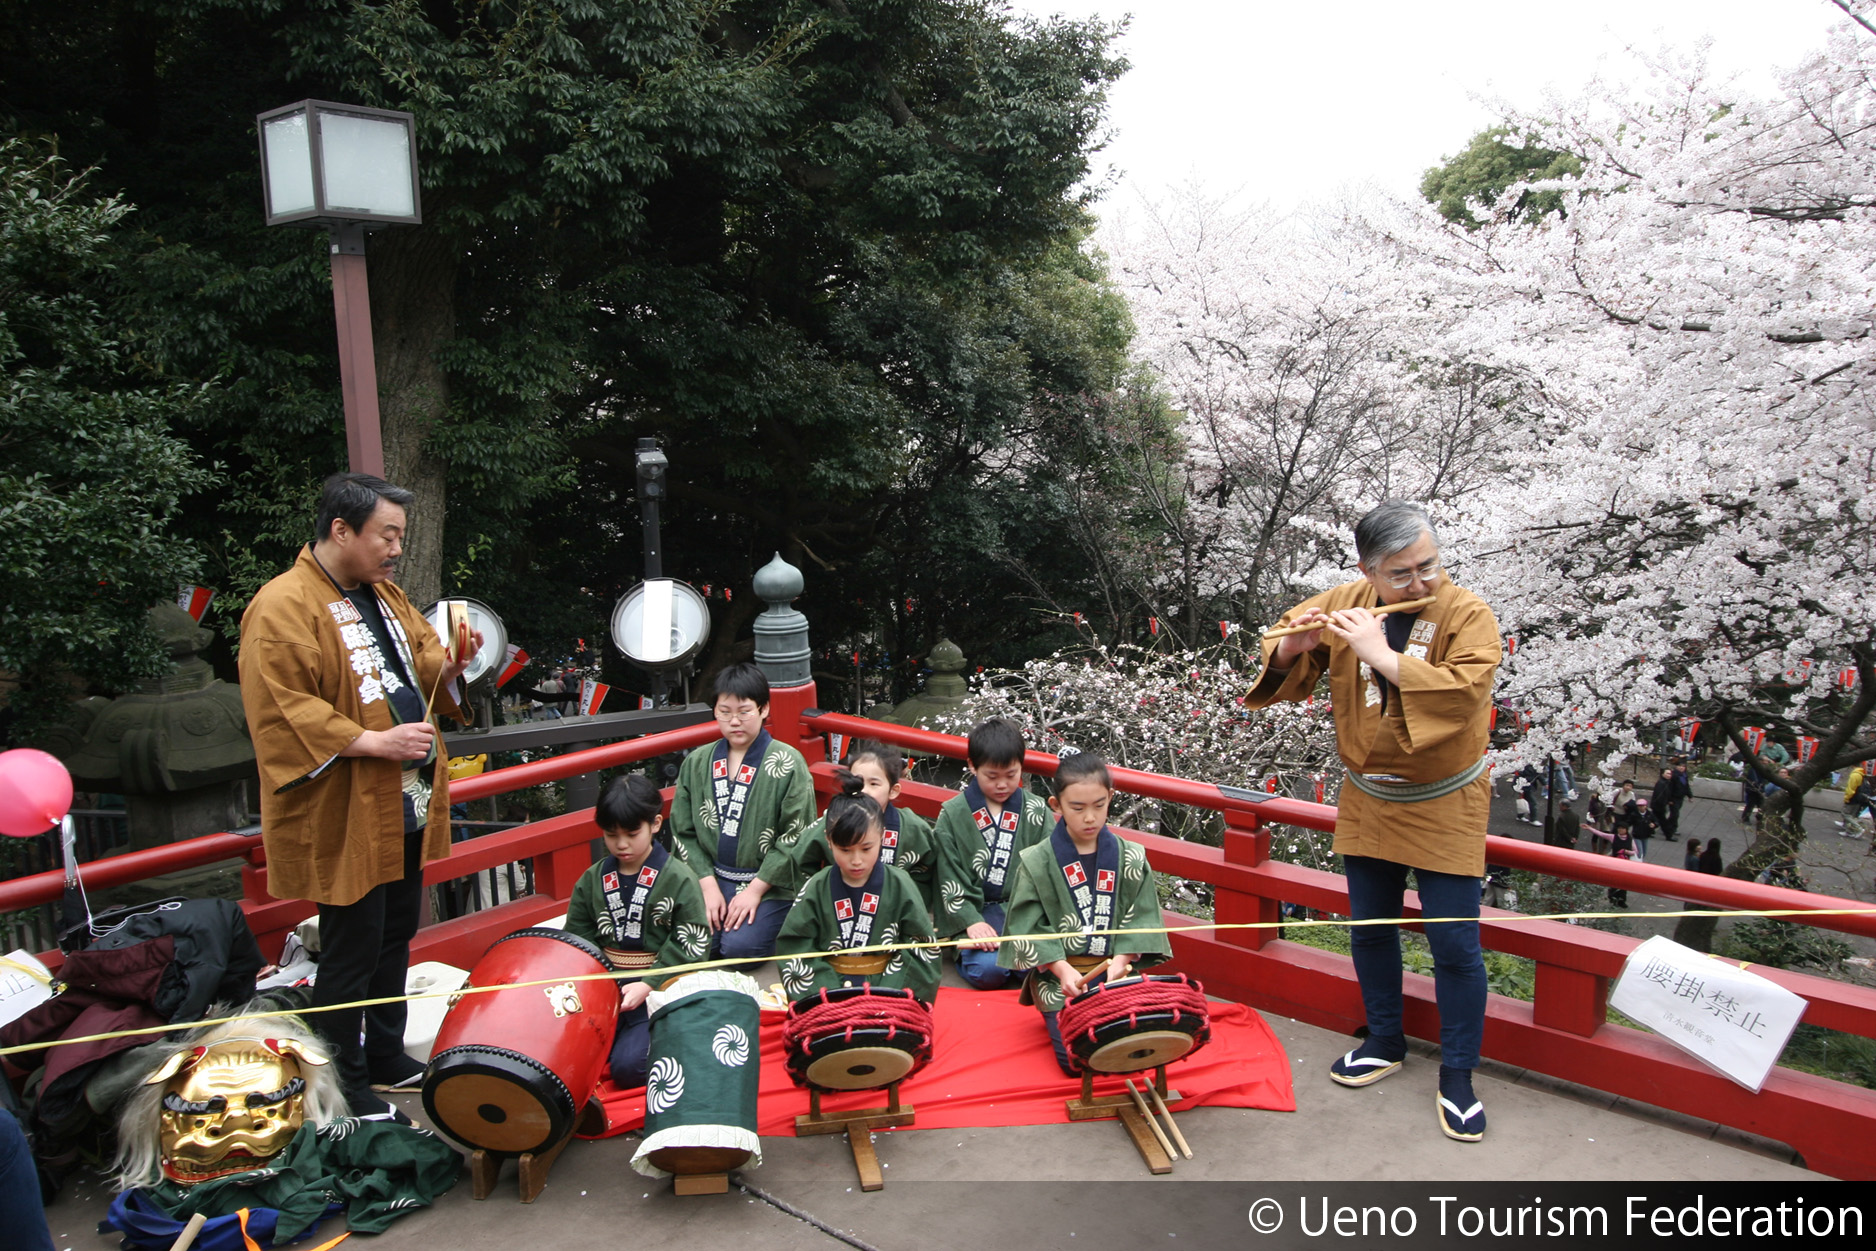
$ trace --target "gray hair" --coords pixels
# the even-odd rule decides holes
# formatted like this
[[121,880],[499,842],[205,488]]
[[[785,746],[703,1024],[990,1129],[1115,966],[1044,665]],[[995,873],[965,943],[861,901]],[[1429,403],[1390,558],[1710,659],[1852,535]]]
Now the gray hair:
[[1420,504],[1400,499],[1386,499],[1362,517],[1355,527],[1355,537],[1358,559],[1366,568],[1413,545],[1423,533],[1431,537],[1437,547],[1438,537],[1427,511]]

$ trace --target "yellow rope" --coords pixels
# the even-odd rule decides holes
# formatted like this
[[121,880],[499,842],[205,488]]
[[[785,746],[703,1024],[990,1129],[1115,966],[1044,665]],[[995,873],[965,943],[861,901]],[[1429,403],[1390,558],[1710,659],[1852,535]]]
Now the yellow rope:
[[[816,953],[799,953],[774,959],[818,959],[826,956],[1046,940],[1057,941],[1074,936],[1187,933],[1197,931],[1322,928],[1486,922],[1490,924],[1630,918],[1876,916],[1876,907],[1833,909],[1725,910],[1676,909],[1656,912],[1636,911],[1504,915],[1495,917],[1339,918],[1229,923],[1196,921],[1190,926],[1141,927],[999,936],[985,939],[965,937],[861,946]],[[396,1003],[592,981],[640,981],[720,968],[743,967],[762,962],[745,957],[694,962],[649,969],[563,976],[520,982],[365,999],[318,1008],[317,1012],[346,1011]],[[314,1008],[271,1010],[1,1047],[0,1058],[67,1045],[160,1035],[242,1021],[312,1015]]]

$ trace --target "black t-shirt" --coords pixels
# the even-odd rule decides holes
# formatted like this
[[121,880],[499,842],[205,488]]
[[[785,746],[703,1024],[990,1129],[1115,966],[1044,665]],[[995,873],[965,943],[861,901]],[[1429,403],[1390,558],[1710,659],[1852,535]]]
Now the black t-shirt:
[[[396,690],[387,691],[386,698],[391,707],[394,720],[400,724],[420,723],[425,720],[424,701],[403,661],[402,654],[391,638],[379,599],[373,590],[366,586],[342,592],[358,611],[362,622],[373,636],[384,668],[396,676],[400,684]],[[412,796],[406,791],[403,795],[404,829],[407,834],[424,827],[426,815],[418,812]],[[427,762],[403,762],[402,768],[407,769]]]
[[[1393,613],[1383,618],[1384,634],[1390,649],[1397,653],[1403,653],[1419,614]],[[1381,695],[1381,710],[1386,713],[1391,684],[1378,673],[1373,676]]]
[[386,695],[394,710],[395,719],[400,725],[425,721],[424,702],[404,664],[401,651],[394,644],[383,616],[382,607],[375,593],[366,586],[343,592],[358,611],[362,621],[371,632],[386,666],[397,676],[401,684],[397,690]]

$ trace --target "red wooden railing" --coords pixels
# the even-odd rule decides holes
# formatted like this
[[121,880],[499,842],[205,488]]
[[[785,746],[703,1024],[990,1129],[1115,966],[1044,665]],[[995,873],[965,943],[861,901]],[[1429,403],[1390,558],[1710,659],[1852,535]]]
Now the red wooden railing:
[[[1492,1059],[1789,1143],[1817,1170],[1847,1178],[1876,1178],[1876,1091],[1778,1068],[1754,1096],[1653,1035],[1607,1022],[1608,987],[1639,940],[1563,923],[1497,920],[1510,914],[1488,909],[1481,928],[1484,945],[1535,961],[1535,999],[1529,1003],[1491,995],[1483,1051]],[[1157,871],[1211,885],[1217,923],[1277,922],[1282,901],[1345,915],[1348,905],[1343,877],[1270,859],[1271,825],[1333,829],[1333,807],[1133,770],[1115,769],[1116,785],[1124,791],[1223,814],[1223,847],[1213,848],[1139,831],[1120,831],[1143,845]],[[1275,929],[1213,930],[1169,911],[1176,966],[1203,978],[1210,992],[1326,1028],[1352,1032],[1364,1021],[1351,961],[1343,956],[1279,938]],[[588,809],[456,844],[449,858],[426,866],[425,882],[437,884],[518,860],[534,861],[536,894],[421,930],[412,957],[470,966],[501,934],[561,913],[598,833]],[[1493,837],[1487,840],[1490,862],[1722,908],[1815,910],[1861,906],[1844,900]],[[93,889],[239,857],[244,864],[245,909],[264,950],[271,955],[312,905],[267,894],[264,848],[258,838],[223,833],[87,864],[85,880]],[[901,745],[915,755],[963,759],[962,738],[814,710],[812,685],[774,691],[770,729],[809,757],[822,795],[833,790],[823,734],[865,735]],[[484,774],[452,785],[453,800],[480,798],[651,758],[711,741],[718,731],[708,723]],[[1759,967],[1757,971],[1807,999],[1806,1023],[1876,1038],[1876,991],[1799,973]],[[56,871],[0,884],[0,913],[58,900],[63,882]],[[1432,978],[1406,974],[1406,1028],[1418,1038],[1438,1038]],[[1837,932],[1876,936],[1876,915],[1790,917]],[[900,801],[931,817],[952,792],[908,782]],[[1057,758],[1032,751],[1026,763],[1036,774],[1052,774]],[[1417,899],[1409,894],[1405,913],[1418,915]]]

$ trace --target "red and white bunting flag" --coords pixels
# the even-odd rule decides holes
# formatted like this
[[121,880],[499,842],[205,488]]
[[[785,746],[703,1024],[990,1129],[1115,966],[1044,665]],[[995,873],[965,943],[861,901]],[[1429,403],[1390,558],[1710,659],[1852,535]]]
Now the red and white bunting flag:
[[733,596],[731,587],[727,586],[724,589],[724,598],[726,602],[732,601]]
[[1319,804],[1325,802],[1326,790],[1326,784],[1322,775],[1318,774],[1314,778],[1314,802]]
[[1701,720],[1694,718],[1682,718],[1679,723],[1680,737],[1681,741],[1691,745],[1694,741],[1702,724]]
[[506,647],[504,665],[499,675],[496,684],[498,688],[506,684],[521,672],[528,662],[528,653],[517,645],[510,642]]
[[640,710],[651,710],[655,706],[652,697],[648,696],[640,696],[638,705]]
[[1149,616],[1149,629],[1151,635],[1156,636],[1159,632],[1159,623],[1156,616]]
[[1515,656],[1516,645],[1516,641],[1515,637],[1507,636],[1505,642],[1505,651],[1508,656]]
[[1853,667],[1843,669],[1839,676],[1839,684],[1845,692],[1854,690],[1858,681],[1858,671]]
[[1796,740],[1799,764],[1809,763],[1815,756],[1819,745],[1819,739],[1812,736],[1798,736]]
[[594,715],[599,711],[610,689],[608,685],[592,679],[582,679],[579,706],[580,715]]
[[1764,728],[1748,726],[1742,728],[1741,735],[1748,747],[1757,754],[1762,748],[1765,737]]
[[1221,634],[1221,639],[1228,639],[1232,629],[1232,625],[1229,621],[1221,620],[1219,623]]
[[215,589],[198,586],[180,586],[177,600],[178,606],[186,612],[199,624],[216,595]]
[[1078,628],[1083,622],[1083,615],[1080,611],[1073,614],[1074,619],[1074,623]]

